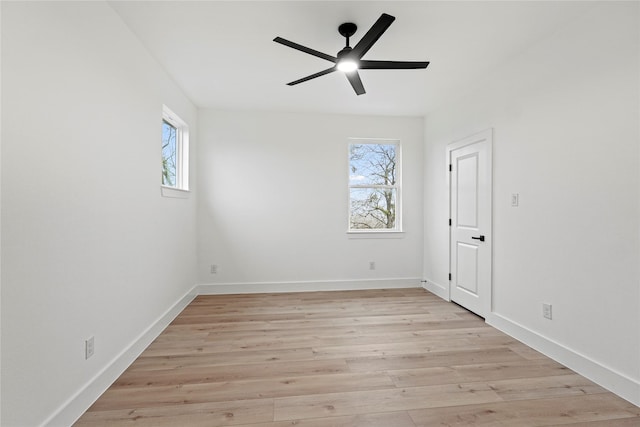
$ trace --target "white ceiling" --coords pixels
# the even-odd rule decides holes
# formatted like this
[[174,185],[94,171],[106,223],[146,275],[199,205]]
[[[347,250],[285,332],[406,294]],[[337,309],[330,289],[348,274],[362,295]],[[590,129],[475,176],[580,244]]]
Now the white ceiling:
[[[445,1],[338,1],[256,1],[112,1],[111,5],[197,107],[212,108],[392,115],[423,115],[445,102],[459,97],[506,61],[594,5],[588,1],[553,2],[549,1],[473,1],[469,2]],[[272,38],[279,36],[334,56],[344,45],[344,39],[336,29],[342,22],[355,22],[359,30],[351,39],[352,47],[384,11],[397,18],[363,59],[431,61],[427,70],[361,70],[360,74],[367,93],[357,97],[344,76],[337,72],[291,87],[286,83],[330,67],[331,63],[274,42]]]

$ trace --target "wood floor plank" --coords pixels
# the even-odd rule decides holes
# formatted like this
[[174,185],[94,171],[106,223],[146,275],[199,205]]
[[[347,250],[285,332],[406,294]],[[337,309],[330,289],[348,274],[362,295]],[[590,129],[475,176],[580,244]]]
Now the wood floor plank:
[[430,368],[421,368],[411,369],[393,370],[387,371],[396,387],[410,387],[449,384],[456,384],[465,382],[465,377],[455,369],[451,367],[432,367]]
[[379,413],[337,417],[294,420],[278,421],[236,426],[239,427],[340,427],[415,427],[415,425],[406,411],[397,412]]
[[273,417],[273,399],[255,399],[253,400],[241,400],[229,402],[220,402],[193,404],[186,403],[178,405],[157,405],[135,409],[89,410],[74,426],[105,426],[124,425],[171,427],[175,426],[196,427],[204,426],[211,427],[229,426],[272,421]]
[[433,367],[470,364],[476,364],[482,361],[491,362],[500,362],[522,360],[521,356],[514,353],[506,348],[497,347],[477,351],[476,349],[466,350],[431,352],[427,354],[420,353],[386,357],[362,357],[346,359],[350,370],[355,371],[376,371]]
[[335,346],[324,346],[320,344],[313,347],[317,358],[321,355],[331,356],[348,354],[351,351],[350,357],[356,354],[360,357],[385,355],[389,356],[415,353],[431,353],[460,350],[469,351],[483,351],[487,349],[497,348],[511,341],[501,337],[500,339],[484,338],[471,339],[464,337],[458,337],[454,332],[449,335],[424,337],[425,336],[415,335],[409,338],[403,340],[399,339],[388,342],[381,337],[373,344],[368,344],[350,343],[349,345]]
[[394,370],[388,372],[397,387],[410,387],[426,385],[459,383],[464,382],[494,381],[514,379],[567,375],[574,374],[571,370],[549,359],[533,361],[523,359],[519,360],[494,363],[484,363],[467,365],[443,367]]
[[509,349],[514,352],[529,360],[534,360],[547,359],[547,357],[543,354],[521,343],[518,342],[508,345]]
[[409,413],[417,427],[448,426],[478,426],[531,427],[568,424],[589,421],[607,421],[611,427],[617,426],[620,419],[637,416],[638,408],[611,394],[596,394],[598,395],[571,396],[548,399],[527,400],[449,407],[434,408],[414,410]]
[[539,377],[531,378],[523,378],[495,381],[488,382],[488,384],[503,400],[527,400],[574,395],[583,395],[605,393],[605,389],[599,386],[583,377],[576,374],[571,374],[567,375]]
[[532,378],[546,376],[556,376],[560,375],[573,374],[573,371],[558,363],[548,358],[532,360],[525,359],[508,362],[472,364],[470,365],[452,366],[467,382],[480,381],[490,381],[523,378]]
[[165,380],[162,385],[155,381],[144,385],[120,387],[114,387],[106,392],[93,406],[91,410],[101,410],[113,407],[126,408],[149,407],[168,404],[219,402],[231,400],[239,400],[320,394],[326,393],[336,390],[352,391],[382,389],[393,388],[393,383],[388,376],[377,373],[348,373],[344,374],[286,377],[281,377],[257,380],[222,382],[208,382],[201,378],[191,378],[191,382],[181,382],[179,386]]
[[636,427],[640,426],[640,417],[632,417],[630,418],[620,418],[595,421],[582,422],[566,424],[554,424],[547,427],[557,427],[561,426],[566,427]]
[[501,398],[486,384],[475,383],[471,384],[455,384],[419,387],[403,388],[357,392],[321,394],[310,396],[280,398],[274,399],[274,414],[275,420],[287,420],[360,414],[374,413],[384,408],[384,411],[400,411],[428,407],[435,407],[464,405],[479,403],[500,402]]
[[242,295],[198,296],[112,385],[77,422],[77,426],[130,426],[343,427],[408,427],[444,425],[513,426],[570,425],[588,427],[640,425],[640,409],[486,324],[482,319],[419,288],[379,290]]
[[316,355],[311,347],[303,347],[249,351],[242,349],[231,351],[219,351],[203,346],[197,346],[186,350],[177,348],[165,350],[163,353],[152,349],[139,359],[134,369],[145,369],[145,367],[152,367],[156,369],[161,366],[169,367],[182,366],[207,366],[230,365],[264,363],[313,360]]
[[178,384],[186,378],[206,374],[207,382],[236,381],[240,380],[295,376],[343,373],[349,372],[346,361],[338,359],[328,360],[289,362],[290,361],[247,365],[243,364],[237,365],[209,365],[206,357],[196,358],[192,357],[190,362],[184,365],[167,362],[162,364],[154,365],[147,365],[145,360],[135,362],[139,364],[134,367],[135,363],[116,381],[116,385],[131,385],[136,383],[144,383],[164,377],[169,380],[173,376]]

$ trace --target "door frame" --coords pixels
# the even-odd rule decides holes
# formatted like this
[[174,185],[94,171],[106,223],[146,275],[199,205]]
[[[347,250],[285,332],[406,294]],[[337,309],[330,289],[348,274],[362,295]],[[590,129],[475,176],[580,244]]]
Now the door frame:
[[447,300],[451,302],[451,289],[452,283],[451,278],[452,266],[452,231],[451,227],[452,211],[452,199],[451,156],[453,151],[479,142],[486,142],[488,148],[487,151],[488,184],[488,205],[490,210],[488,224],[489,229],[482,232],[489,237],[488,238],[485,245],[489,251],[489,273],[488,300],[485,304],[486,309],[485,320],[488,319],[493,310],[493,203],[493,165],[492,161],[493,153],[493,127],[488,129],[475,133],[447,144],[446,155],[447,186],[448,188],[448,216],[449,220],[448,239],[449,279],[447,289]]

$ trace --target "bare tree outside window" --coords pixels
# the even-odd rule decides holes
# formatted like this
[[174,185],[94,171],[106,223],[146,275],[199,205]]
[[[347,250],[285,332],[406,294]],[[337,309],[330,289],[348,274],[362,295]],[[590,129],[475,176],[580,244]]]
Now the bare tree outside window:
[[397,229],[398,181],[398,143],[367,143],[349,144],[350,165],[349,189],[350,193],[350,207],[349,230],[364,230]]
[[162,185],[172,187],[176,187],[177,157],[177,128],[163,119],[162,128]]

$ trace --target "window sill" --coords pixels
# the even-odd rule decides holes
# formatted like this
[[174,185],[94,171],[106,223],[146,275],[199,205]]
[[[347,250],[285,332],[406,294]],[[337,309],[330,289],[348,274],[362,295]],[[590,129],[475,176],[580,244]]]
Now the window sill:
[[347,235],[349,239],[400,239],[404,238],[405,232],[401,231],[383,231],[347,231]]
[[161,186],[161,193],[162,197],[186,199],[190,197],[190,191],[171,187]]

